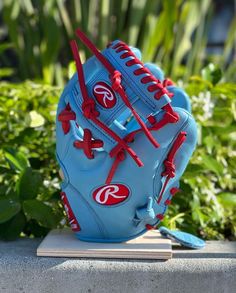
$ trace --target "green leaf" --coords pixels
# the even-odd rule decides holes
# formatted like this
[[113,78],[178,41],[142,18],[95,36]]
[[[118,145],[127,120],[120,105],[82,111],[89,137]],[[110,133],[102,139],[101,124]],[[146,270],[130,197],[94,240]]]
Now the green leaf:
[[45,121],[44,117],[40,114],[37,112],[33,110],[34,111],[30,111],[29,115],[30,121],[29,126],[33,128],[39,127],[43,125],[44,125]]
[[17,151],[13,149],[6,148],[4,153],[5,155],[5,157],[9,164],[12,169],[18,170],[22,171],[23,170],[28,166],[29,166],[29,162],[28,160],[22,152]]
[[187,175],[192,177],[193,175],[197,175],[200,173],[198,172],[203,172],[204,170],[203,166],[195,164],[191,164],[191,162],[187,167],[187,168],[184,174],[184,177],[187,176]]
[[38,195],[39,189],[42,184],[42,179],[41,175],[38,171],[34,170],[31,169],[33,168],[27,167],[26,169],[22,171],[20,178],[17,184],[17,190],[18,194],[21,199],[34,199]]
[[0,45],[0,53],[1,55],[4,51],[13,47],[11,43],[3,43],[1,44]]
[[227,129],[225,128],[231,125],[233,121],[233,117],[231,109],[225,107],[217,108],[217,106],[214,110],[212,120],[207,124],[214,126],[223,127],[223,129]]
[[0,174],[14,174],[14,171],[11,169],[4,166],[0,166]]
[[44,227],[49,228],[55,228],[57,225],[59,221],[58,216],[53,213],[53,209],[51,207],[40,201],[32,199],[33,200],[27,200],[23,202],[23,209],[28,219],[33,219],[37,221],[38,223]]
[[38,224],[36,220],[31,220],[29,221],[28,221],[24,229],[24,233],[28,236],[34,235],[32,236],[36,237],[41,237],[46,236],[50,229],[48,228],[43,227]]
[[203,69],[201,73],[203,78],[208,81],[209,81],[214,85],[218,83],[222,77],[222,73],[220,68],[211,63]]
[[7,240],[7,241],[12,240],[14,240],[19,237],[20,234],[23,230],[26,223],[26,219],[22,211],[21,213],[16,214],[13,218],[6,222],[2,224],[0,224],[0,239]]
[[4,198],[8,190],[8,187],[5,185],[0,185],[0,196],[4,196]]
[[75,74],[76,70],[76,67],[75,62],[70,62],[68,66],[68,70],[67,68],[68,73],[68,77],[69,79],[73,77],[72,76]]
[[236,194],[231,193],[227,192],[223,192],[217,195],[217,197],[218,199],[224,207],[228,207],[228,208],[233,206],[236,207]]
[[3,223],[7,221],[17,214],[20,211],[21,207],[20,203],[13,200],[9,198],[3,198],[1,199],[0,200],[0,223]]
[[10,75],[13,75],[14,71],[14,69],[10,68],[1,68],[0,71],[0,78],[12,76]]
[[206,166],[205,167],[212,171],[218,175],[222,174],[224,169],[223,165],[218,162],[217,160],[212,157],[210,157],[210,156],[203,153],[201,154],[202,160],[202,164]]

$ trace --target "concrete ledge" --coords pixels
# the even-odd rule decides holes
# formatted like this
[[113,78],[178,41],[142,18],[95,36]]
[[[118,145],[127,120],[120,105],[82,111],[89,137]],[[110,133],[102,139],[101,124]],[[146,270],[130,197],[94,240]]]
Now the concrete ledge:
[[83,292],[97,292],[101,293],[106,292],[120,292],[124,293],[129,292],[141,293],[158,292],[177,292],[226,293],[231,293],[236,291],[236,243],[209,242],[205,251],[175,250],[173,259],[166,261],[138,261],[78,259],[36,257],[36,249],[41,240],[35,239],[23,239],[13,242],[0,242],[0,293],[31,292],[35,293],[42,292],[56,293],[64,292],[74,293]]

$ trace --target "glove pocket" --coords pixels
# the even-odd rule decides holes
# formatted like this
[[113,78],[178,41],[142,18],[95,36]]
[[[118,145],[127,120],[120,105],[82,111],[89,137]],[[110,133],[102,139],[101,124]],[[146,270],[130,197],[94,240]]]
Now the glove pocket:
[[[102,148],[102,142],[99,140],[93,138],[91,133],[88,128],[84,130],[74,121],[70,121],[70,128],[71,126],[70,132],[66,138],[65,136],[63,141],[62,139],[62,144],[64,144],[64,148],[60,155],[57,153],[61,161],[65,164],[66,168],[72,166],[76,166],[76,170],[88,170],[92,169],[97,168],[103,164],[107,156],[107,152]],[[58,140],[57,144],[61,143]],[[85,137],[88,135],[90,137]]]

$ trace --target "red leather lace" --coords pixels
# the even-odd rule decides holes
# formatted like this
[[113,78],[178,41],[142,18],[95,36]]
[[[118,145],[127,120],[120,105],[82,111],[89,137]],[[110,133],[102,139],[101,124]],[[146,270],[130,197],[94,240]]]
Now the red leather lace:
[[84,133],[83,140],[81,141],[78,140],[74,141],[74,146],[77,148],[83,149],[84,150],[84,154],[88,157],[86,158],[92,159],[94,158],[94,154],[92,149],[97,148],[99,148],[103,147],[103,141],[96,139],[92,140],[92,134],[90,130],[88,129],[84,129]]
[[146,229],[149,230],[154,230],[155,228],[155,227],[149,224],[146,224]]
[[[186,132],[180,132],[173,144],[173,145],[170,151],[167,156],[166,160],[164,161],[165,169],[162,173],[161,175],[166,177],[165,181],[163,185],[158,198],[157,203],[160,204],[163,195],[170,179],[175,177],[175,170],[174,159],[177,152],[186,139]],[[181,191],[176,187],[171,187],[170,192],[171,196],[174,196],[177,192]],[[157,213],[156,218],[160,220],[160,221],[163,220],[164,216],[163,214],[158,214]],[[147,223],[146,228],[148,230],[155,229],[155,227]],[[170,205],[172,200],[168,199],[167,199],[164,203],[164,205]]]
[[[148,127],[149,131],[156,131],[160,129],[169,123],[174,123],[178,121],[178,117],[177,113],[173,112],[169,109],[168,110],[169,104],[164,107],[166,107],[166,111],[163,117],[160,121],[156,121],[155,117],[153,116],[148,116],[152,119],[148,119],[149,121],[152,125],[151,127]],[[118,167],[119,163],[123,161],[125,158],[123,154],[121,157],[121,153],[124,151],[120,145],[117,145],[116,147],[112,149],[111,154],[110,152],[111,157],[115,157],[115,159],[110,171],[106,180],[106,184],[108,184],[111,182],[116,170]],[[136,134],[143,131],[141,130],[143,129],[139,129],[129,133],[124,139],[127,143],[129,143],[133,141]]]
[[[142,66],[141,68],[135,70],[134,73],[136,75],[140,75],[147,74],[140,81],[145,84],[153,82],[148,88],[148,91],[152,92],[157,91],[153,97],[159,100],[163,94],[167,94],[170,98],[174,95],[166,90],[165,86],[173,85],[173,83],[171,80],[167,79],[163,81],[163,84],[151,74],[151,73],[148,69],[144,67],[143,63],[135,56],[129,47],[124,42],[120,42],[115,45],[111,48],[116,49],[117,53],[125,51],[120,57],[122,59],[129,57],[132,57],[132,59],[126,62],[126,66],[131,66],[135,64],[138,64]],[[157,130],[169,123],[175,123],[179,120],[178,114],[174,112],[170,104],[167,104],[162,108],[165,112],[163,119],[157,123],[153,116],[149,116],[148,119],[153,126],[148,128],[148,131]],[[124,159],[123,151],[121,146],[117,145],[112,151],[115,155],[116,153],[115,160],[109,173],[106,182],[107,184],[110,183],[120,162],[122,162]],[[135,135],[144,129],[139,129],[134,131],[124,138],[125,141],[130,142],[134,139]]]
[[[156,148],[159,145],[154,138],[151,133],[152,130],[157,130],[159,129],[168,123],[174,123],[178,121],[178,115],[173,110],[169,103],[162,108],[165,112],[163,119],[157,123],[154,117],[149,116],[149,121],[152,121],[153,127],[147,127],[132,106],[121,84],[121,80],[122,76],[120,72],[114,69],[110,62],[106,59],[87,37],[79,30],[77,30],[76,34],[80,39],[91,51],[109,72],[112,85],[112,89],[118,93],[127,107],[128,107],[139,124],[141,128],[138,130],[131,133],[123,139],[121,138],[102,122],[98,119],[99,113],[95,107],[96,105],[94,100],[88,96],[83,70],[83,68],[78,50],[77,44],[75,40],[70,41],[71,47],[75,61],[78,75],[78,79],[83,99],[82,108],[83,113],[86,118],[92,120],[98,127],[102,129],[118,143],[109,153],[110,157],[115,159],[107,177],[106,184],[110,183],[120,162],[122,162],[125,158],[125,152],[127,152],[133,159],[139,167],[143,166],[142,162],[135,152],[129,147],[128,143],[132,141],[138,132],[143,131]],[[120,43],[116,50],[128,50],[122,55],[122,59],[126,56],[133,56],[133,59],[126,62],[127,67],[135,64],[139,64],[143,67],[134,71],[135,76],[145,73],[149,75],[142,78],[140,81],[144,83],[153,82],[148,88],[149,92],[157,91],[154,96],[154,98],[158,99],[165,94],[171,95],[160,82],[150,72],[135,56],[131,51],[128,46],[121,42]],[[92,134],[86,131],[83,142],[79,141],[75,141],[75,147],[83,148],[84,152],[88,158],[93,158],[92,148],[94,148],[95,142],[92,138]],[[70,125],[68,120],[66,126]]]
[[177,152],[186,139],[186,132],[180,132],[173,144],[173,145],[170,151],[167,156],[166,160],[164,162],[165,169],[162,173],[161,175],[164,177],[166,177],[166,179],[160,192],[157,202],[158,204],[161,202],[163,194],[170,179],[175,177],[175,168],[174,159]]
[[79,38],[90,50],[104,66],[108,71],[109,72],[113,90],[117,92],[121,97],[126,106],[129,108],[137,121],[147,137],[154,146],[157,147],[159,146],[155,139],[154,138],[148,130],[145,124],[134,109],[129,101],[127,96],[121,84],[121,80],[122,76],[120,72],[114,68],[111,64],[100,52],[93,44],[85,35],[85,34],[78,29],[77,28],[76,33],[76,34]]
[[64,110],[63,109],[59,115],[58,114],[58,119],[62,124],[62,126],[64,134],[67,134],[69,132],[70,128],[70,120],[74,120],[76,119],[76,115],[71,109],[70,105],[68,104],[67,104]]
[[[175,166],[173,162],[176,153],[179,148],[185,140],[186,138],[186,134],[185,132],[181,132],[176,139],[173,145],[171,150],[168,155],[167,159],[164,162],[165,168],[165,170],[162,174],[162,176],[167,176],[164,184],[159,196],[158,203],[159,204],[162,198],[162,196],[170,179],[171,178],[175,177]],[[115,153],[115,160],[113,164],[106,180],[106,184],[109,184],[111,182],[117,168],[120,162],[122,162],[125,158],[125,154],[122,149],[122,148],[118,145],[111,151]],[[153,127],[148,128],[150,131],[159,129],[168,123],[169,123],[170,119],[167,115],[165,119],[165,116],[160,122],[156,122]],[[135,135],[139,132],[140,132],[140,129],[139,129],[128,134],[124,139],[125,141],[130,142],[133,140]],[[171,192],[171,194],[173,194],[179,191],[178,189],[174,190],[173,188]]]
[[174,187],[170,189],[170,194],[173,196],[177,193],[181,191],[179,188],[175,187]]
[[93,121],[93,122],[107,133],[115,140],[127,151],[137,164],[138,166],[142,166],[143,165],[141,161],[134,151],[128,146],[122,138],[121,138],[114,132],[97,118],[99,116],[99,112],[95,110],[95,102],[93,99],[89,98],[87,90],[85,83],[84,72],[83,74],[83,69],[79,53],[78,52],[78,47],[75,41],[73,39],[70,44],[71,44],[71,48],[73,53],[76,64],[78,75],[78,79],[83,99],[82,109],[85,116],[87,118]]
[[127,65],[125,66],[141,65],[141,67],[135,70],[134,71],[134,75],[138,76],[140,75],[144,75],[145,73],[145,76],[141,78],[141,83],[145,84],[150,83],[152,83],[147,88],[149,92],[157,92],[154,94],[154,98],[158,100],[165,94],[172,98],[173,94],[169,92],[168,91],[165,87],[165,86],[170,85],[171,80],[166,80],[163,82],[167,85],[163,85],[160,80],[159,80],[150,72],[148,68],[146,68],[142,62],[137,58],[129,47],[128,45],[121,41],[119,43],[115,44],[112,48],[116,50],[117,53],[125,51],[124,52],[124,53],[120,55],[120,58],[123,59],[130,57],[132,57],[132,59],[128,60],[125,64]]
[[115,159],[110,170],[105,183],[108,184],[110,184],[118,167],[119,163],[121,163],[125,158],[125,154],[124,150],[119,150],[115,156]]
[[[174,85],[173,81],[169,79],[165,79],[162,83],[164,87],[170,86]],[[172,93],[172,95],[173,95],[173,94]]]

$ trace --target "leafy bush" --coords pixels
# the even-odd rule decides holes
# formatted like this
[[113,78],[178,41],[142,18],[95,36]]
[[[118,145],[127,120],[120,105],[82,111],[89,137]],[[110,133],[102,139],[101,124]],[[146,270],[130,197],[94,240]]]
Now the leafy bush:
[[57,175],[57,168],[54,156],[55,148],[54,125],[56,105],[60,90],[57,88],[29,82],[20,84],[0,83],[0,139],[2,148],[0,154],[0,237],[9,240],[19,236],[22,231],[26,235],[41,236],[48,232],[48,230],[59,225],[62,218],[62,210],[59,201],[59,185]]
[[[198,145],[181,181],[181,188],[183,191],[179,194],[174,199],[164,223],[172,228],[178,228],[196,234],[198,234],[207,239],[235,239],[236,235],[236,172],[235,168],[236,162],[236,85],[228,83],[217,83],[220,78],[218,69],[211,64],[203,72],[203,76],[206,77],[206,71],[208,71],[207,81],[197,76],[191,78],[186,88],[187,91],[191,97],[192,102],[193,114],[197,121],[198,125]],[[216,77],[218,71],[218,79]]]
[[[55,123],[55,109],[60,93],[59,88],[27,81],[21,84],[0,83],[0,138],[2,147],[0,154],[0,237],[4,239],[13,239],[20,235],[42,236],[50,229],[65,224],[63,212],[59,197],[59,190],[58,167],[55,161],[55,139],[54,135]],[[192,100],[193,113],[197,120],[199,133],[198,146],[184,175],[181,182],[182,192],[175,197],[163,223],[172,228],[176,227],[202,236],[207,239],[220,239],[225,238],[234,239],[236,235],[236,197],[235,193],[236,185],[236,154],[235,150],[236,140],[236,130],[235,126],[236,114],[236,86],[228,83],[217,83],[221,77],[219,70],[210,64],[203,72],[203,77],[195,76],[190,79],[186,89],[190,95]]]

